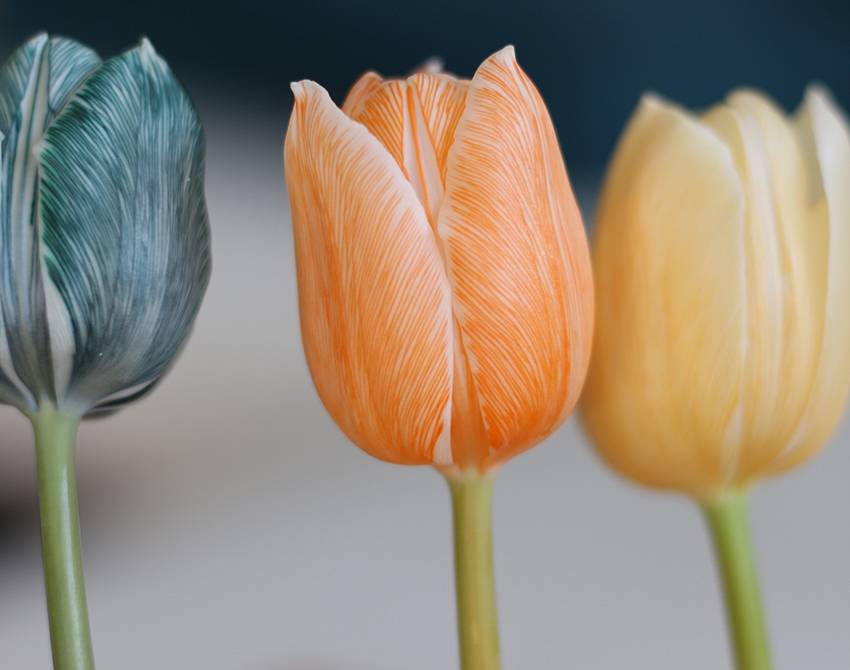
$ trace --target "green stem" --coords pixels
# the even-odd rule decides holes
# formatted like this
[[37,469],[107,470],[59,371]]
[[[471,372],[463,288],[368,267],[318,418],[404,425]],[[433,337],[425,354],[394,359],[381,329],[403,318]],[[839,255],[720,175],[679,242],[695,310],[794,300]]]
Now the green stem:
[[94,670],[94,663],[83,577],[75,471],[75,437],[80,417],[59,412],[49,404],[31,417],[35,432],[39,497],[46,592],[54,670]]
[[500,666],[492,549],[491,508],[493,477],[470,472],[457,477],[447,477],[451,493],[453,509],[457,608],[461,670],[499,670]]
[[746,518],[746,494],[738,492],[726,494],[718,499],[703,502],[703,508],[712,534],[716,555],[724,585],[729,627],[734,643],[735,656],[738,670],[769,670],[771,666],[767,638],[758,589],[756,570],[751,548]]

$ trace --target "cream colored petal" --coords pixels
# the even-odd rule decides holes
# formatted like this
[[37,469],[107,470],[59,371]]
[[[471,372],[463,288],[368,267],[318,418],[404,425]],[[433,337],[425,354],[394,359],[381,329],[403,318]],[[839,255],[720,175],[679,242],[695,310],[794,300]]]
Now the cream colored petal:
[[717,135],[697,119],[669,103],[647,95],[625,129],[608,170],[598,209],[593,252],[597,298],[594,351],[582,404],[583,419],[604,459],[627,476],[649,485],[682,490],[701,497],[722,488],[736,465],[740,443],[745,317],[743,242],[744,193],[729,151]]
[[[445,197],[439,216],[438,233],[443,243],[455,311],[486,430],[490,451],[482,465],[486,470],[546,437],[568,416],[579,395],[589,358],[593,316],[593,288],[586,238],[549,115],[535,87],[516,63],[512,46],[484,61],[472,80],[448,156]],[[456,462],[462,459],[466,445],[452,444]]]
[[382,84],[383,78],[375,72],[369,71],[364,74],[353,86],[346,97],[341,109],[347,116],[352,117],[360,104],[366,98]]
[[316,388],[329,413],[352,441],[375,457],[399,463],[451,463],[450,432],[452,373],[452,331],[450,295],[436,243],[421,205],[392,158],[372,135],[337,109],[323,89],[310,81],[292,85],[296,100],[284,148],[285,166],[293,221],[303,345]]
[[806,168],[806,177],[803,183],[806,203],[810,211],[827,214],[828,230],[825,243],[819,230],[809,232],[820,236],[813,261],[826,271],[825,295],[822,301],[824,315],[815,322],[822,325],[822,338],[814,383],[808,397],[808,405],[795,433],[785,447],[769,465],[769,472],[781,471],[798,463],[820,448],[834,428],[844,406],[850,385],[850,264],[850,131],[847,120],[827,92],[812,86],[794,120]]
[[803,418],[814,383],[823,334],[827,276],[828,220],[822,198],[810,201],[807,191],[807,168],[800,141],[787,116],[762,94],[742,90],[731,95],[725,105],[709,112],[704,118],[728,143],[744,185],[746,200],[744,239],[745,244],[747,311],[747,337],[742,405],[742,448],[734,479],[743,483],[760,476],[767,465],[788,443]]

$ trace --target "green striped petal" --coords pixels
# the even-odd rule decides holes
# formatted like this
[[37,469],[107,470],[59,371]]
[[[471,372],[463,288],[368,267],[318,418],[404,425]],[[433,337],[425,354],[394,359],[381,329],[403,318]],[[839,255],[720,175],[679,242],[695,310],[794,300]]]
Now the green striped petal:
[[31,414],[46,402],[81,415],[93,409],[114,409],[149,392],[165,372],[185,342],[201,302],[210,274],[210,237],[204,194],[204,136],[192,103],[167,66],[145,39],[137,49],[103,63],[91,50],[72,41],[39,35],[17,50],[0,69],[0,400]]
[[83,413],[93,407],[114,408],[143,394],[166,370],[185,342],[202,299],[210,274],[210,236],[203,190],[204,166],[204,135],[192,103],[163,60],[145,39],[140,47],[104,63],[85,82],[48,129],[36,151],[40,167],[39,202],[43,259],[47,279],[45,292],[60,406]]
[[33,411],[42,400],[55,401],[56,395],[49,329],[47,323],[39,240],[40,228],[37,214],[38,174],[33,148],[73,93],[100,64],[100,60],[94,52],[72,41],[39,35],[18,49],[0,69],[0,248],[0,402],[15,404],[26,411]]

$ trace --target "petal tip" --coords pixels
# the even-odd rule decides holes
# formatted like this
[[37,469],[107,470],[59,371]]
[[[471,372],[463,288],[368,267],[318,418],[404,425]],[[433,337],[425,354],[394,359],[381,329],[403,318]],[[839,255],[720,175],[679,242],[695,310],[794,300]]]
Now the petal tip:
[[738,86],[727,93],[724,99],[728,103],[737,98],[745,98],[751,96],[761,98],[766,98],[765,94],[755,88],[748,86]]
[[826,115],[836,120],[839,125],[845,129],[845,133],[850,135],[850,121],[845,111],[838,103],[833,96],[829,88],[820,82],[811,82],[805,89],[803,102],[798,112],[804,108],[809,110],[812,115]]
[[807,106],[814,104],[833,110],[841,110],[835,101],[831,91],[827,86],[820,82],[811,82],[806,86],[804,94],[804,104]]
[[139,47],[142,53],[151,56],[157,56],[156,51],[151,42],[146,36],[142,36]]
[[641,107],[645,106],[655,108],[666,107],[670,104],[664,97],[657,93],[652,91],[646,91],[641,95],[640,102]]
[[673,114],[684,119],[694,120],[697,117],[689,110],[653,91],[643,92],[637,108],[634,113],[635,116],[646,113],[662,113]]
[[634,117],[641,115],[650,114],[650,115],[678,109],[676,105],[659,94],[652,91],[647,91],[642,94],[639,102],[633,114]]
[[515,49],[514,45],[510,44],[495,53],[490,57],[494,59],[505,62],[516,62],[516,56]]
[[170,69],[164,59],[158,54],[150,40],[144,35],[140,41],[139,46],[126,53],[131,54],[137,51],[140,64],[149,71],[159,71],[170,75]]
[[739,87],[730,92],[725,99],[725,104],[740,111],[747,108],[754,109],[766,110],[780,116],[786,116],[784,109],[781,108],[776,101],[764,92],[752,87]]
[[290,87],[297,103],[302,102],[311,95],[320,92],[324,92],[324,88],[312,80],[305,79],[299,81],[291,82]]
[[805,89],[804,97],[808,98],[810,96],[822,98],[831,99],[832,95],[830,89],[824,84],[821,82],[815,81],[808,84]]
[[427,74],[431,75],[436,74],[440,74],[443,72],[445,63],[441,57],[437,56],[432,56],[423,62],[413,70],[412,74]]

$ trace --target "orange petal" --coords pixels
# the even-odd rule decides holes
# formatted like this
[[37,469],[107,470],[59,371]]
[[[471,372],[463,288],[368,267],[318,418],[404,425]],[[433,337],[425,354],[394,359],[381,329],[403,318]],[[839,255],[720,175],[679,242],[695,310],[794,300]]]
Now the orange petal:
[[405,80],[390,80],[382,82],[363,99],[352,112],[351,118],[366,127],[373,136],[388,150],[407,177],[404,157],[405,103],[407,85]]
[[436,242],[417,197],[386,150],[361,126],[345,116],[319,85],[307,81],[292,85],[296,100],[283,150],[293,222],[303,344],[315,386],[329,413],[350,439],[373,456],[395,463],[451,463],[450,432],[452,369],[452,337],[450,293]]
[[344,113],[351,118],[360,103],[383,83],[383,78],[375,72],[369,71],[364,74],[352,87],[347,96],[341,108]]
[[447,75],[420,72],[405,80],[394,80],[383,82],[358,104],[351,117],[365,126],[392,153],[423,205],[434,228],[444,192],[445,163],[458,121],[463,111],[468,83]]
[[[443,241],[454,306],[487,433],[491,453],[481,467],[494,466],[540,441],[564,421],[576,403],[587,368],[592,337],[593,289],[587,241],[548,111],[534,86],[517,64],[511,46],[482,63],[471,83],[449,155],[445,196],[439,216],[438,232]],[[465,445],[452,445],[456,462]]]
[[433,146],[443,185],[445,185],[447,159],[449,150],[454,141],[455,130],[465,108],[467,92],[470,84],[469,80],[459,80],[449,75],[423,72],[412,76],[407,80],[418,96],[429,134],[430,141]]

